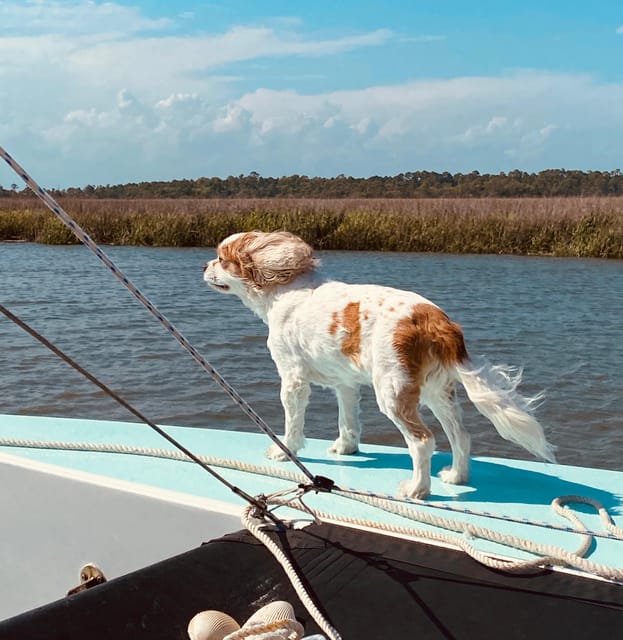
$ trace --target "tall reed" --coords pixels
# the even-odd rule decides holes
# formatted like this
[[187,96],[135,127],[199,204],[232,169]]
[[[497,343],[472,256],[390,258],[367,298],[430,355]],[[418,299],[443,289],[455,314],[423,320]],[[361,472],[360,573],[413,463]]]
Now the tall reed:
[[[301,236],[318,249],[373,250],[597,257],[623,259],[623,198],[579,197],[574,198],[392,199],[169,199],[120,200],[66,199],[60,203],[97,242],[105,244],[162,246],[214,246],[227,235],[236,231],[286,229]],[[0,198],[0,240],[22,240],[53,244],[76,243],[72,234],[33,198]]]

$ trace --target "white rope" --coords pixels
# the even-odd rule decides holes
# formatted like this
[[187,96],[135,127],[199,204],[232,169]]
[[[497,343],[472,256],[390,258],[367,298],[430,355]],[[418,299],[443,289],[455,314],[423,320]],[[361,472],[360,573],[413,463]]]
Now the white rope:
[[[90,443],[51,441],[11,438],[0,438],[0,447],[29,448],[76,451],[100,453],[123,454],[159,458],[189,463],[193,462],[184,453],[174,450],[159,448],[149,448],[130,445],[103,443]],[[206,455],[196,455],[199,460],[209,465],[263,475],[298,483],[303,483],[308,479],[304,475],[274,467],[262,466],[237,460],[232,460]]]
[[[345,493],[351,494],[352,499],[358,499],[358,495],[367,498],[375,498],[429,509],[433,509],[489,519],[498,520],[570,533],[577,533],[576,527],[554,524],[549,522],[514,516],[502,513],[495,513],[490,511],[473,509],[462,505],[454,505],[450,503],[402,497],[398,497],[381,493],[347,487],[342,487],[341,490]],[[587,530],[588,534],[594,537],[619,540],[623,537],[623,529],[607,527],[608,530],[603,531]],[[583,502],[582,497],[575,502]],[[607,518],[609,517],[604,508]]]
[[262,526],[252,519],[250,514],[254,507],[250,506],[244,509],[242,519],[242,523],[252,535],[265,545],[282,567],[301,601],[316,623],[328,637],[331,640],[341,640],[341,637],[337,630],[333,628],[320,611],[305,588],[298,574],[281,548],[263,531]]
[[[311,508],[307,505],[296,505],[292,501],[269,497],[268,504],[300,508],[306,512],[311,512],[317,519],[338,521],[379,530],[389,531],[445,543],[459,548],[479,562],[491,568],[512,573],[525,573],[551,565],[566,565],[610,580],[623,581],[623,571],[587,560],[583,557],[590,548],[592,540],[589,535],[582,535],[582,542],[577,552],[573,553],[552,545],[543,545],[466,523],[457,523],[433,516],[425,518],[430,524],[460,532],[468,536],[477,537],[531,552],[541,556],[530,560],[521,561],[501,560],[478,550],[464,538],[432,531],[384,524],[364,519],[339,516]],[[340,637],[322,615],[304,587],[296,571],[285,554],[250,516],[253,507],[246,507],[241,522],[273,555],[282,566],[301,601],[318,625],[331,639]],[[580,533],[587,531],[579,518],[562,504],[566,501],[577,501],[595,506],[602,517],[605,510],[597,501],[582,497],[578,501],[574,495],[555,499],[552,504],[555,510],[576,525]],[[392,503],[381,506],[382,501],[371,498],[363,501],[417,521],[423,514],[398,508]],[[615,530],[621,531],[610,522]],[[272,639],[270,635],[266,640]]]

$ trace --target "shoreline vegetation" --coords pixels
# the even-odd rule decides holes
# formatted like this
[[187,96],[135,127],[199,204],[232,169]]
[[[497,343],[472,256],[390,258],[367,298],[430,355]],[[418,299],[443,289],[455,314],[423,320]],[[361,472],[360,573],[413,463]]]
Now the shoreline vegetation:
[[[338,198],[244,198],[240,197],[212,198],[183,197],[109,198],[76,197],[58,194],[59,203],[99,244],[186,247],[213,247],[229,234],[240,231],[285,229],[301,236],[317,249],[529,255],[623,259],[623,196],[532,197]],[[14,193],[9,197],[0,197],[0,241],[27,241],[49,244],[73,244],[79,241],[35,197]]]

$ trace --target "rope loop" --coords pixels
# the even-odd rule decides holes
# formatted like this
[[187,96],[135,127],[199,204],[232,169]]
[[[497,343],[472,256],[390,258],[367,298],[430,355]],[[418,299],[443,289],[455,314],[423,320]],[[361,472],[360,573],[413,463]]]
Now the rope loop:
[[266,547],[273,555],[282,567],[301,601],[314,620],[330,640],[341,640],[341,636],[336,629],[334,629],[325,617],[320,611],[305,587],[298,573],[284,552],[263,529],[262,523],[255,520],[251,517],[252,507],[246,507],[242,516],[242,523],[248,531]]
[[333,480],[324,476],[316,475],[311,483],[300,483],[298,486],[300,490],[304,493],[312,491],[319,493],[323,492],[326,493],[331,493],[334,488],[338,488]]

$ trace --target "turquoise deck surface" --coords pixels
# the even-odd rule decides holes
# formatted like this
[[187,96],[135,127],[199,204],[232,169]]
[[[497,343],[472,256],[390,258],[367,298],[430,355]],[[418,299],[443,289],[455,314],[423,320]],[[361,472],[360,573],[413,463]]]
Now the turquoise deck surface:
[[[443,485],[435,475],[450,462],[449,454],[436,453],[432,460],[433,474],[432,494],[427,502],[567,526],[568,522],[553,512],[550,503],[557,496],[578,495],[598,500],[608,511],[618,526],[623,528],[623,473],[546,463],[489,458],[473,458],[471,482],[466,486]],[[194,464],[134,455],[18,448],[0,446],[0,452],[62,467],[242,506],[242,500]],[[338,486],[395,495],[399,481],[411,477],[411,460],[405,449],[378,445],[363,445],[358,455],[340,456],[326,453],[329,442],[309,439],[299,458],[315,474],[331,478]],[[116,444],[167,449],[174,448],[144,424],[60,418],[0,415],[0,439],[9,438],[71,442]],[[271,441],[262,434],[167,426],[166,430],[194,453],[241,461],[298,472],[293,463],[272,462],[263,453]],[[474,515],[418,506],[417,510],[459,521],[466,521],[501,532],[574,551],[579,547],[580,537],[576,534]],[[305,501],[311,506],[331,513],[428,530],[433,528],[331,494],[309,494]],[[252,495],[266,494],[291,486],[288,482],[226,469],[216,469],[230,481]],[[623,564],[623,541],[596,537],[589,556],[592,561],[621,568]],[[483,540],[471,540],[478,549],[510,557],[527,558],[526,553]],[[573,506],[589,530],[604,531],[598,516],[589,506]]]

